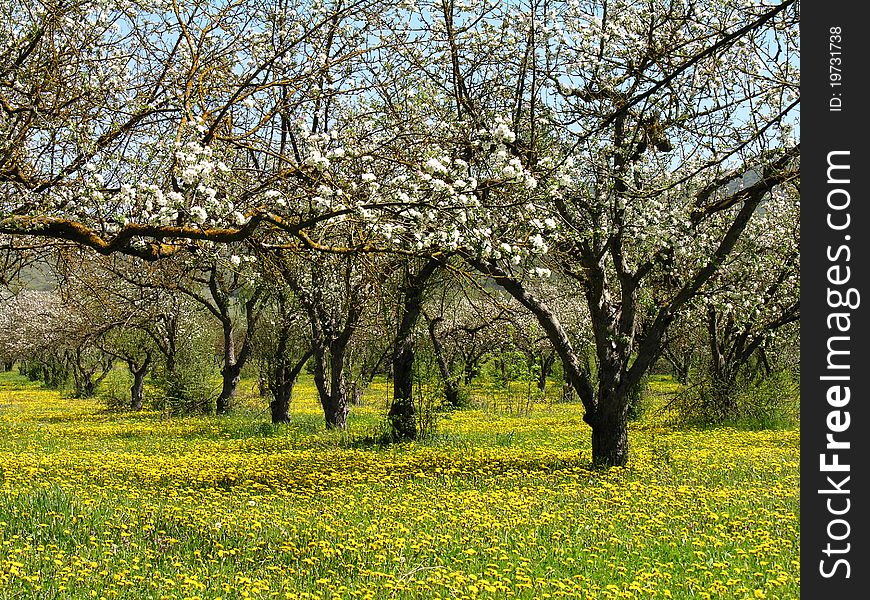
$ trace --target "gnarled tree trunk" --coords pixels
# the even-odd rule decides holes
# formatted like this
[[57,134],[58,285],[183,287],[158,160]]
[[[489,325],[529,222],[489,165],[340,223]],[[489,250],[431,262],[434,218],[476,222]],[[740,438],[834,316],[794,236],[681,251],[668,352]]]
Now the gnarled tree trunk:
[[540,355],[539,363],[540,369],[538,377],[537,387],[542,394],[546,391],[547,378],[552,371],[552,368],[555,361],[555,353],[551,352]]
[[234,345],[235,341],[233,327],[231,323],[225,322],[223,325],[223,332],[224,353],[223,366],[221,370],[222,382],[221,391],[216,401],[216,414],[227,414],[231,408],[231,403],[236,391],[240,377],[241,368],[237,362]]
[[127,359],[128,368],[133,376],[133,382],[131,386],[131,398],[130,409],[137,411],[143,409],[144,399],[144,381],[151,363],[152,355],[149,351],[141,364],[137,364],[134,360]]
[[344,360],[345,348],[339,343],[335,342],[326,346],[315,341],[314,350],[314,380],[318,391],[327,429],[345,430],[349,406],[347,401],[346,384],[344,373]]
[[413,398],[413,374],[414,352],[412,341],[409,334],[405,339],[398,342],[393,356],[393,399],[388,414],[392,438],[397,441],[408,441],[416,439],[417,433],[415,408]]
[[292,400],[293,389],[301,371],[313,352],[309,349],[295,364],[288,364],[283,360],[284,344],[280,351],[279,364],[274,367],[273,381],[268,383],[273,396],[270,405],[271,419],[272,423],[286,423],[290,422],[289,408]]
[[402,316],[396,338],[393,359],[393,399],[388,415],[392,436],[395,441],[408,441],[416,439],[418,434],[413,394],[413,369],[415,356],[413,338],[413,332],[422,309],[423,294],[426,283],[441,263],[433,259],[427,262],[418,273],[408,276],[404,288],[404,301],[402,305]]
[[587,421],[592,429],[592,457],[594,466],[622,466],[627,463],[629,452],[627,421],[627,412],[623,406],[624,402],[615,399],[601,403],[601,408]]
[[79,347],[73,353],[73,357],[71,361],[75,387],[75,397],[80,398],[89,398],[95,395],[97,386],[101,383],[112,369],[114,362],[112,359],[103,354],[95,359],[89,364],[89,358],[85,355],[86,349]]

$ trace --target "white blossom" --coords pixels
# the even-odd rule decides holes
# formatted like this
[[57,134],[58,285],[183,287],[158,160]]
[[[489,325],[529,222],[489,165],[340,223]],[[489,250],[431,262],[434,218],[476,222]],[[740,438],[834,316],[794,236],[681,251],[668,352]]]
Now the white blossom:
[[198,224],[202,224],[208,219],[208,214],[205,209],[200,206],[193,206],[188,210],[194,222]]

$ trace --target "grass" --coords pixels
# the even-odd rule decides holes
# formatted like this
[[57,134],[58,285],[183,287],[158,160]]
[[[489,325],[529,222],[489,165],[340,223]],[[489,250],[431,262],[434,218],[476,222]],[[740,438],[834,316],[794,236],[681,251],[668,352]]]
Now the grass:
[[[359,443],[381,428],[385,390],[375,385],[351,414],[348,434],[325,432],[311,381],[303,378],[297,389],[291,425],[267,425],[265,408],[248,399],[233,416],[168,418],[155,412],[107,412],[99,401],[62,398],[11,374],[0,374],[0,598],[799,598],[799,431],[795,428],[772,431],[673,429],[661,413],[651,409],[631,428],[632,458],[626,469],[590,470],[590,433],[578,404],[537,403],[526,414],[474,409],[440,414],[437,434],[425,442],[395,446]],[[669,381],[651,382],[652,398],[667,397]]]

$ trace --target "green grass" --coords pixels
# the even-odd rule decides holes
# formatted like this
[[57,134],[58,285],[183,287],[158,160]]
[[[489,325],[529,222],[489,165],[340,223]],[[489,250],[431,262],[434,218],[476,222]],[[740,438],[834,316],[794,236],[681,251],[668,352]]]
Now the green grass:
[[598,471],[590,469],[590,433],[579,405],[540,401],[522,414],[477,398],[476,408],[439,414],[437,432],[424,442],[396,446],[367,443],[381,431],[388,388],[379,382],[368,391],[362,406],[351,409],[348,433],[324,432],[312,382],[304,377],[296,391],[291,425],[269,425],[264,403],[245,390],[234,415],[172,418],[157,412],[108,412],[100,401],[63,398],[9,373],[0,375],[0,598],[621,598],[799,598],[799,432],[795,427],[766,430],[673,428],[660,408],[675,390],[670,380],[651,381],[650,406],[631,430],[632,458],[627,468]]

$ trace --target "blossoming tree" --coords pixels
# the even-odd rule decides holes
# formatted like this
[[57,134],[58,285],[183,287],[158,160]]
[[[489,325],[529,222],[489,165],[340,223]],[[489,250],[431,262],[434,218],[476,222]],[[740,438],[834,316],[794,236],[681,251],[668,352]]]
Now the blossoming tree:
[[[0,155],[0,233],[70,240],[104,253],[119,251],[154,260],[200,241],[229,242],[247,238],[290,252],[303,248],[337,253],[387,251],[397,255],[435,257],[453,252],[493,279],[537,318],[586,410],[596,465],[622,465],[628,460],[627,403],[630,392],[658,355],[670,324],[734,251],[748,224],[780,187],[796,179],[799,147],[791,138],[798,109],[798,2],[770,4],[748,0],[685,1],[591,0],[500,2],[489,0],[434,0],[426,2],[286,2],[263,7],[240,1],[173,3],[102,0],[38,13],[13,1],[5,11],[33,27],[5,31],[2,125],[6,147]],[[597,378],[582,364],[559,318],[528,284],[530,277],[545,277],[554,269],[573,283],[572,294],[587,305],[594,336]],[[665,274],[673,283],[670,294],[649,303],[651,282]]]
[[[470,196],[482,209],[451,221],[446,237],[459,246],[471,265],[490,275],[537,317],[561,359],[568,378],[585,405],[587,422],[592,428],[593,461],[601,465],[622,465],[629,457],[626,422],[629,392],[661,353],[663,336],[677,315],[731,255],[750,221],[763,209],[777,210],[770,198],[798,176],[799,147],[790,137],[799,104],[797,70],[797,9],[789,0],[771,7],[730,2],[706,3],[702,14],[693,3],[577,2],[508,7],[482,21],[448,1],[423,9],[424,21],[431,15],[431,56],[441,56],[458,119],[454,128],[467,133],[466,145],[453,138],[455,152],[427,161],[421,181],[454,182],[465,165],[477,170]],[[557,316],[526,285],[529,274],[547,274],[536,257],[548,253],[562,274],[573,280],[590,313],[596,348],[597,380],[581,364]],[[662,273],[673,279],[672,293],[649,304],[651,282]],[[515,50],[495,70],[490,60],[503,57],[499,44]],[[445,236],[443,224],[431,237]]]

